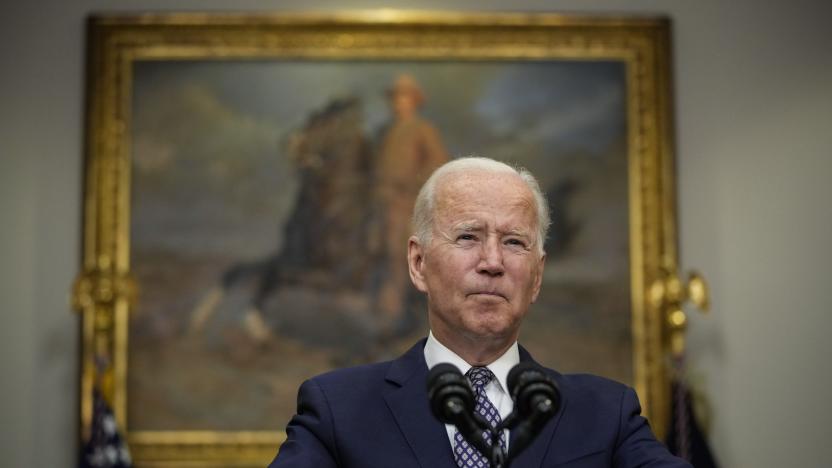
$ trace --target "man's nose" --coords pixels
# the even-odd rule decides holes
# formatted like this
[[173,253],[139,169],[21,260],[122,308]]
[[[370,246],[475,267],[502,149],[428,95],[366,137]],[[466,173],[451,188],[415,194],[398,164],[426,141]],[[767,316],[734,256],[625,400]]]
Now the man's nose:
[[482,274],[486,274],[490,276],[500,276],[504,273],[503,254],[499,240],[494,238],[489,238],[482,245],[480,261],[478,265],[477,271]]

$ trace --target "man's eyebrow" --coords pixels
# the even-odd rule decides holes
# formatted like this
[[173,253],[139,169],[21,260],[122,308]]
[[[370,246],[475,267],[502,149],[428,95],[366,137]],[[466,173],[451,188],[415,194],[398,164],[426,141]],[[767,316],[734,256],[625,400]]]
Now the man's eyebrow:
[[502,232],[503,235],[514,235],[518,236],[529,237],[531,231],[521,228],[514,228],[503,231]]
[[469,222],[462,222],[454,226],[452,230],[461,231],[475,231],[482,230],[483,228],[481,223],[473,221]]

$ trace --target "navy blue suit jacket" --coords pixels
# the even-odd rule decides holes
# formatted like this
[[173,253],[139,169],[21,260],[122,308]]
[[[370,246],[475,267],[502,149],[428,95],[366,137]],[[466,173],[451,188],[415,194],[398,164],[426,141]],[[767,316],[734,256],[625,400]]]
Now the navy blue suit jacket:
[[[446,428],[431,414],[426,387],[428,368],[423,355],[424,339],[401,357],[389,362],[332,371],[304,382],[299,391],[297,413],[286,426],[287,438],[270,467],[317,468],[341,467],[380,468],[456,468]],[[615,382],[591,375],[565,375],[549,370],[550,375],[558,382],[562,396],[561,409],[529,446],[510,464],[514,467],[562,467],[566,468],[615,467],[691,467],[688,463],[672,456],[662,444],[656,440],[645,419],[640,416],[640,407],[635,392],[630,388]],[[521,361],[533,360],[529,354],[520,348]]]

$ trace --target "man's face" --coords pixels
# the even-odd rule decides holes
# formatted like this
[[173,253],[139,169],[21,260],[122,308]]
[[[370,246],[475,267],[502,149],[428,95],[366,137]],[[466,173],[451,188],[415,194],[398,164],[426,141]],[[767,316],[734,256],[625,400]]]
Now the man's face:
[[532,193],[518,175],[507,173],[474,172],[447,175],[437,186],[432,239],[428,246],[420,246],[416,237],[410,239],[409,254],[411,276],[416,287],[428,295],[430,329],[445,345],[464,340],[471,343],[481,339],[510,343],[517,339],[521,322],[531,303],[536,300],[540,287],[544,258],[538,249],[536,210]]
[[394,92],[390,97],[391,106],[395,115],[400,118],[408,117],[412,115],[416,112],[418,105],[417,99],[414,93],[403,90]]

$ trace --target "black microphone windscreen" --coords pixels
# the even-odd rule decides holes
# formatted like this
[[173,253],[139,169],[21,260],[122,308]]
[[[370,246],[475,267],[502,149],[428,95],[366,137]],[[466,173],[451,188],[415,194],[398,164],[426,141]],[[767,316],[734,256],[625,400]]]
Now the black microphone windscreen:
[[484,433],[491,433],[491,428],[486,420],[474,411],[475,403],[473,390],[468,380],[455,365],[447,363],[442,363],[431,368],[426,379],[430,408],[435,417],[444,424],[453,424],[465,439],[484,454],[491,452],[491,445],[486,440]]
[[474,399],[473,392],[468,381],[457,367],[448,363],[442,363],[433,367],[429,372],[426,383],[431,410],[438,419],[445,423],[456,424],[462,412],[471,413],[474,407]]
[[541,397],[548,399],[549,408],[548,412],[552,414],[557,411],[560,405],[560,392],[554,380],[539,365],[529,362],[521,362],[510,370],[507,379],[507,384],[509,392],[519,413],[526,415],[530,414],[534,411],[533,406],[535,406]]
[[522,376],[527,376],[529,372],[538,372],[543,373],[539,366],[531,362],[520,362],[511,369],[507,377],[507,383],[509,394],[514,396],[517,389],[517,386]]
[[440,379],[447,378],[448,375],[458,376],[464,378],[463,374],[461,372],[455,365],[448,363],[440,363],[431,368],[426,379],[428,391],[430,392],[437,384]]

